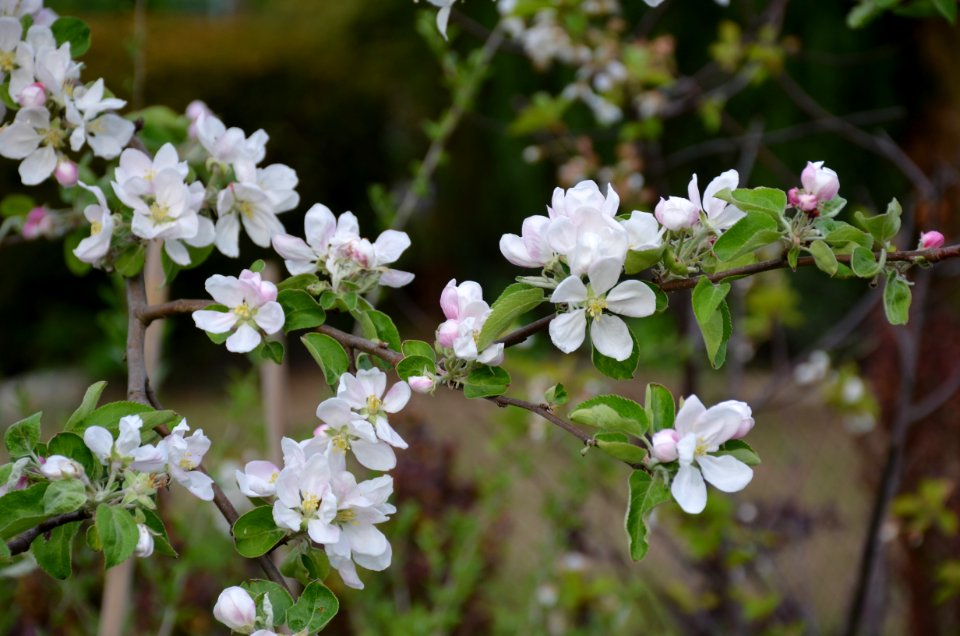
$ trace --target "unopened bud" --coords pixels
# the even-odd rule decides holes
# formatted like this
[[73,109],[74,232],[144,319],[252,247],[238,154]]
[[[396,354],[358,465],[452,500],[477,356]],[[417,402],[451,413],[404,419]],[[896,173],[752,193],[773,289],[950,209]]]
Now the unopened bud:
[[418,393],[426,394],[427,393],[432,393],[435,386],[435,379],[429,376],[412,376],[407,379],[407,382],[412,390]]
[[808,193],[813,195],[818,201],[823,202],[828,201],[837,196],[840,187],[839,180],[837,173],[833,170],[824,166],[822,161],[818,162],[808,162],[806,167],[801,174],[801,181],[804,190]]
[[931,231],[927,232],[922,232],[920,236],[920,242],[919,244],[921,249],[934,249],[942,247],[945,243],[945,238],[943,234],[937,231]]
[[223,590],[219,596],[213,611],[215,618],[232,630],[248,634],[252,629],[256,620],[256,604],[248,592],[239,586],[233,586]]
[[74,479],[84,475],[84,469],[79,463],[72,459],[61,455],[51,455],[44,460],[40,467],[41,474],[48,479],[53,480]]
[[62,159],[58,162],[54,172],[55,178],[60,185],[66,187],[73,187],[78,182],[78,168],[76,163],[66,159]]
[[654,434],[652,439],[653,451],[653,456],[661,462],[671,462],[678,459],[677,444],[680,438],[679,433],[673,429],[663,429]]
[[142,558],[150,557],[154,550],[154,540],[152,535],[146,525],[142,524],[138,524],[137,528],[139,533],[138,540],[135,550],[135,555]]
[[28,240],[33,240],[42,236],[46,236],[53,233],[53,219],[49,212],[43,207],[36,207],[29,212],[26,217],[21,231],[24,238]]
[[36,82],[24,88],[17,97],[17,101],[22,108],[39,107],[44,106],[47,100],[47,92],[44,85],[40,82]]

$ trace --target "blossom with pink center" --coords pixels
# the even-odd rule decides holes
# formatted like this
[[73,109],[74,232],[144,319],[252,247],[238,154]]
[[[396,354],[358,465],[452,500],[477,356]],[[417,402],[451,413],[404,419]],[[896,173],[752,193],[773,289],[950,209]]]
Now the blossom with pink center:
[[811,212],[817,209],[818,200],[815,194],[809,193],[795,187],[788,190],[788,203],[792,206],[805,212]]
[[675,429],[664,429],[655,433],[651,439],[653,456],[660,462],[671,462],[678,460],[677,444],[681,438]]
[[521,235],[505,234],[500,239],[500,249],[505,258],[511,263],[520,267],[542,267],[555,257],[555,253],[550,246],[547,236],[547,229],[551,222],[550,218],[540,215],[536,215],[526,218],[523,222]]
[[232,333],[226,340],[226,348],[232,352],[242,353],[251,351],[259,345],[263,339],[261,332],[270,335],[278,332],[282,329],[285,319],[281,306],[276,302],[277,288],[273,283],[263,280],[259,273],[244,270],[239,278],[219,275],[214,275],[207,279],[205,287],[216,302],[227,307],[227,311],[205,310],[194,311],[192,315],[197,327],[214,334]]
[[405,407],[411,395],[411,389],[405,381],[396,382],[385,394],[387,375],[378,368],[357,370],[356,375],[345,373],[341,375],[337,391],[337,397],[342,400],[361,418],[372,424],[379,439],[397,448],[405,449],[409,446],[390,425],[387,418],[388,414],[397,413]]
[[502,343],[491,345],[482,351],[477,348],[480,332],[491,311],[490,307],[483,299],[481,286],[473,281],[465,281],[458,286],[454,278],[447,285],[441,294],[440,305],[447,320],[439,326],[436,333],[437,341],[444,348],[453,349],[454,355],[460,359],[495,365],[502,363],[504,347]]
[[53,216],[45,207],[37,207],[30,210],[26,217],[21,231],[24,238],[28,240],[33,240],[42,237],[48,237],[53,235],[55,230]]
[[411,376],[407,378],[407,382],[412,391],[423,394],[432,393],[436,386],[436,379],[431,376],[417,375],[419,376]]

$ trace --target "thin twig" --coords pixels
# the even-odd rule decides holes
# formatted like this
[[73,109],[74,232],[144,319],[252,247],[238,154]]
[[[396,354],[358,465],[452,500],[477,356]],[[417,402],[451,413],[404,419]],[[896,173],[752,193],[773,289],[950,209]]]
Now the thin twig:
[[8,542],[7,545],[11,555],[16,555],[27,551],[34,540],[41,535],[52,530],[57,527],[70,523],[91,518],[90,512],[83,509],[66,513],[45,520],[34,527],[24,532]]

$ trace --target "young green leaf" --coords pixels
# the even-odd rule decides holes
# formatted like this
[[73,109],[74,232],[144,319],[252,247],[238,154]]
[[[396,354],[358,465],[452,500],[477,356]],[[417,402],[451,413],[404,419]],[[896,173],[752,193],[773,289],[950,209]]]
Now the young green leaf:
[[262,342],[261,346],[259,348],[260,357],[264,360],[268,360],[278,364],[282,364],[285,351],[282,343],[275,340],[267,340]]
[[652,432],[674,427],[675,415],[675,404],[673,396],[667,388],[657,383],[651,383],[646,386],[645,403],[645,408]]
[[391,349],[395,351],[400,351],[401,347],[401,342],[398,330],[393,321],[388,315],[377,310],[371,310],[366,312],[375,330],[369,337],[377,339],[384,343]]
[[853,252],[851,256],[850,267],[857,276],[863,278],[872,278],[880,271],[882,264],[878,263],[871,251],[858,246],[854,248]]
[[258,579],[253,579],[240,584],[257,602],[258,614],[263,615],[263,597],[268,598],[274,618],[274,624],[278,625],[284,622],[287,611],[293,606],[294,602],[289,592],[278,584],[268,580]]
[[283,309],[285,318],[284,333],[302,329],[312,329],[325,323],[326,313],[313,296],[301,289],[284,289],[277,294],[277,301]]
[[96,508],[95,523],[99,539],[104,555],[106,568],[110,568],[124,561],[133,554],[139,539],[139,533],[136,522],[130,513],[122,507],[105,504],[101,504]]
[[838,270],[838,262],[835,254],[825,241],[821,240],[815,240],[810,244],[809,249],[814,258],[816,266],[830,276],[834,276]]
[[544,301],[544,293],[543,289],[520,283],[516,283],[507,287],[491,307],[491,312],[484,323],[478,338],[477,347],[479,351],[483,351],[511,326],[517,318],[538,306]]
[[764,187],[750,189],[739,189],[732,191],[725,189],[718,192],[713,196],[733,204],[744,212],[759,212],[765,214],[779,224],[786,209],[787,201],[786,193],[781,190]]
[[580,424],[597,427],[609,431],[628,433],[637,437],[643,436],[649,429],[648,419],[644,408],[635,402],[619,395],[601,395],[587,400],[577,405],[570,415],[571,420]]
[[714,245],[713,250],[719,260],[724,261],[730,261],[742,255],[779,240],[782,236],[777,221],[767,213],[754,211],[748,213],[720,236]]
[[80,434],[90,426],[100,426],[105,428],[115,436],[119,433],[119,420],[123,417],[130,415],[141,414],[153,411],[152,407],[137,402],[127,401],[119,401],[105,404],[97,408],[77,422],[70,426],[67,430]]
[[289,628],[294,631],[305,633],[314,633],[324,628],[337,613],[339,609],[339,602],[335,595],[319,580],[314,580],[306,586],[297,601],[286,613],[286,621]]
[[144,524],[153,532],[154,548],[157,553],[176,558],[178,555],[176,551],[170,543],[167,532],[162,520],[156,512],[146,508],[139,508],[144,517]]
[[94,411],[102,393],[107,384],[105,380],[93,384],[86,390],[80,406],[76,409],[68,419],[65,425],[65,430],[70,430],[78,423]]
[[633,444],[625,434],[616,432],[601,432],[594,436],[595,445],[607,454],[621,461],[636,465],[643,463],[647,457],[647,451],[643,447]]
[[912,296],[909,284],[902,278],[895,274],[891,274],[887,279],[883,294],[884,308],[887,319],[891,325],[902,325],[907,324],[909,317],[909,310]]
[[73,541],[81,525],[81,521],[74,521],[57,527],[38,537],[31,543],[30,551],[39,566],[51,577],[58,580],[66,580],[72,575],[72,553]]
[[481,366],[471,371],[464,384],[464,396],[472,399],[490,397],[500,395],[506,391],[510,383],[511,379],[507,371],[500,367]]
[[333,385],[337,383],[340,377],[349,367],[349,359],[346,352],[340,343],[326,334],[310,333],[301,337],[301,340],[324,374],[328,384]]
[[234,540],[236,549],[239,554],[247,558],[255,558],[265,554],[281,541],[287,533],[278,527],[273,518],[271,505],[263,505],[249,511],[238,518],[233,527]]
[[44,494],[43,500],[44,514],[51,516],[75,511],[82,507],[87,501],[86,487],[79,479],[64,479],[51,483]]
[[627,252],[624,268],[625,274],[630,275],[638,273],[651,267],[656,264],[661,260],[665,246],[661,245],[661,247],[639,251],[631,250]]
[[569,395],[563,384],[558,383],[552,386],[545,392],[544,399],[546,403],[553,405],[561,405],[566,404],[569,399]]
[[755,466],[761,463],[760,457],[748,443],[738,439],[728,441],[721,445],[715,455],[731,455],[745,464],[749,466]]
[[7,451],[12,459],[30,455],[39,441],[42,412],[38,412],[13,424],[5,431],[4,440]]
[[642,559],[648,551],[646,518],[655,507],[670,500],[670,488],[659,477],[655,477],[643,471],[637,470],[632,473],[629,478],[629,494],[628,505],[625,518],[625,527],[628,538],[631,558],[636,561]]
[[410,356],[401,360],[396,366],[396,370],[398,375],[402,380],[406,380],[413,376],[431,375],[436,373],[436,367],[433,360],[424,356]]
[[436,352],[433,346],[424,341],[414,340],[408,340],[403,342],[400,349],[405,357],[419,356],[428,358],[434,362],[436,359]]
[[23,490],[14,490],[0,497],[0,539],[8,540],[14,536],[36,525],[48,516],[44,511],[43,497],[51,482],[44,481],[33,485]]
[[60,17],[54,21],[50,28],[58,47],[63,44],[68,42],[70,45],[70,55],[75,58],[82,56],[90,48],[91,38],[91,32],[89,26],[80,19],[72,17]]
[[877,248],[881,248],[900,230],[902,209],[897,199],[892,199],[885,213],[871,217],[867,217],[860,211],[855,212],[854,217],[858,224],[873,236]]
[[708,357],[714,369],[722,366],[725,360],[727,342],[732,332],[732,326],[729,311],[725,299],[730,290],[730,283],[712,284],[706,277],[702,277],[698,282],[692,294],[692,302],[694,314],[702,333]]

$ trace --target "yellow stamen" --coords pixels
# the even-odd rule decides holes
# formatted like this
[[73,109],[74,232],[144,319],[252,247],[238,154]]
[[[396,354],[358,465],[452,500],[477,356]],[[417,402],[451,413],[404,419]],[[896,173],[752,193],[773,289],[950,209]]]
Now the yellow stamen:
[[0,51],[0,71],[9,72],[15,68],[15,51]]
[[252,319],[253,313],[245,301],[240,305],[236,306],[232,311],[242,320],[247,320]]
[[607,308],[606,298],[600,297],[598,298],[593,298],[588,301],[586,305],[586,313],[592,318],[597,318],[602,314],[603,310]]
[[94,236],[100,233],[103,229],[101,221],[93,221],[91,224],[91,236]]
[[338,524],[353,523],[356,519],[357,515],[355,511],[351,509],[346,509],[342,510],[339,510],[332,523]]
[[318,509],[320,501],[316,495],[310,494],[303,498],[301,508],[304,514],[308,516],[313,515]]
[[248,218],[252,218],[254,211],[253,206],[250,202],[246,201],[238,201],[236,205],[239,212],[244,216]]
[[150,216],[151,220],[156,224],[164,223],[170,220],[169,207],[161,204],[155,201],[149,206]]
[[373,395],[369,395],[367,399],[367,412],[371,414],[377,413],[381,410],[382,404],[381,399]]

